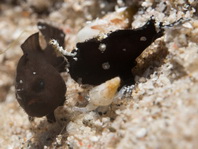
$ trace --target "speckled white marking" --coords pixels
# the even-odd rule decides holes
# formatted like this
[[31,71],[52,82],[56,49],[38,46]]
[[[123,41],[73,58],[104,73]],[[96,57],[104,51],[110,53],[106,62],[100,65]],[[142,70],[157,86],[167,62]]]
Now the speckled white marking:
[[78,53],[74,52],[75,53],[68,52],[61,46],[59,44],[57,41],[58,40],[53,39],[51,40],[50,40],[49,44],[50,44],[58,51],[62,54],[66,56],[74,56]]

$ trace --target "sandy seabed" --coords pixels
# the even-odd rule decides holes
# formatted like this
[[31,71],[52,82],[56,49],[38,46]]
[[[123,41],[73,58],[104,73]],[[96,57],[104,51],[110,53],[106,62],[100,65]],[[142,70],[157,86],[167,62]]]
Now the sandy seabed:
[[[18,149],[23,148],[38,149],[42,148],[83,149],[115,149],[194,149],[198,148],[198,12],[198,2],[195,0],[165,0],[161,1],[155,0],[125,1],[119,0],[115,1],[111,0],[60,0],[56,1],[52,0],[47,1],[31,0],[5,1],[0,2],[0,120],[0,149]],[[127,97],[117,100],[110,105],[105,113],[98,112],[97,110],[85,113],[74,112],[72,113],[68,111],[67,107],[75,104],[78,99],[78,91],[80,87],[69,79],[65,80],[68,87],[67,96],[67,100],[64,106],[57,109],[56,112],[57,122],[52,124],[48,123],[45,118],[37,118],[31,123],[26,114],[19,105],[16,100],[14,86],[16,65],[22,53],[20,46],[29,35],[38,31],[36,25],[39,20],[43,20],[47,22],[58,26],[63,29],[66,34],[66,46],[68,50],[72,50],[75,46],[76,35],[81,28],[85,26],[87,22],[103,16],[108,13],[112,12],[117,8],[132,5],[134,3],[138,4],[139,10],[133,17],[132,28],[136,28],[140,27],[153,15],[157,22],[162,22],[167,25],[181,18],[188,20],[178,25],[171,27],[165,29],[165,34],[145,50],[145,54],[138,60],[138,67],[134,70],[135,78],[135,85],[132,91],[131,97]],[[62,75],[67,79],[67,74]]]

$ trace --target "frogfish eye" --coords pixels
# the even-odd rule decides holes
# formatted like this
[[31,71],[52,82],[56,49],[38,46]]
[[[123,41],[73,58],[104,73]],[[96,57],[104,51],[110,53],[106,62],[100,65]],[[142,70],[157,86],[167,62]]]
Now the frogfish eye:
[[39,78],[40,79],[36,79],[34,83],[33,82],[32,90],[38,93],[39,92],[43,91],[45,87],[45,83],[43,79]]

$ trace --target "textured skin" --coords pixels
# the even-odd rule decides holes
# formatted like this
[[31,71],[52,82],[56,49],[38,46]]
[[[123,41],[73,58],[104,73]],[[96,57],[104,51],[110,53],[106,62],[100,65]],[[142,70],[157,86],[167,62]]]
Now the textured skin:
[[[47,47],[43,50],[41,48],[39,42],[39,34],[35,33],[28,38],[21,46],[23,51],[23,55],[18,62],[16,80],[16,96],[18,101],[21,106],[30,117],[39,117],[46,116],[49,122],[55,122],[56,120],[54,116],[54,111],[58,106],[63,105],[65,100],[66,86],[64,81],[60,75],[59,72],[65,71],[65,61],[63,57],[58,57],[55,52],[51,45],[47,44]],[[56,28],[44,23],[39,23],[38,25],[41,32],[44,36],[47,43],[48,43],[51,38],[57,39],[59,43],[63,46],[64,44],[64,39],[65,35],[62,31]]]
[[[158,38],[162,36],[162,31],[157,32],[154,24],[154,20],[149,20],[144,26],[134,30],[129,29],[127,30],[118,30],[109,34],[108,37],[98,41],[98,38],[94,38],[86,41],[82,43],[77,43],[77,50],[72,51],[77,53],[76,58],[78,59],[76,60],[71,57],[67,56],[70,65],[69,70],[71,77],[76,81],[80,83],[85,84],[98,85],[114,77],[119,76],[125,84],[129,80],[133,82],[133,78],[131,70],[135,65],[135,59],[153,42]],[[106,50],[102,53],[99,49],[100,44],[104,44],[106,46]],[[107,69],[103,69],[102,65],[105,63],[108,63],[110,67]],[[144,41],[144,37],[147,39]],[[141,36],[143,38],[141,41]]]

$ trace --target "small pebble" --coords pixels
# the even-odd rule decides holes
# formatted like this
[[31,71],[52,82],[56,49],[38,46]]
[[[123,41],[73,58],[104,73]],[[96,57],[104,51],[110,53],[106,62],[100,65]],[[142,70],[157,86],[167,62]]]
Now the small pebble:
[[144,128],[139,129],[136,133],[136,137],[138,138],[142,138],[146,136],[147,132],[148,131]]
[[96,142],[100,139],[96,136],[92,136],[90,139],[91,141]]

